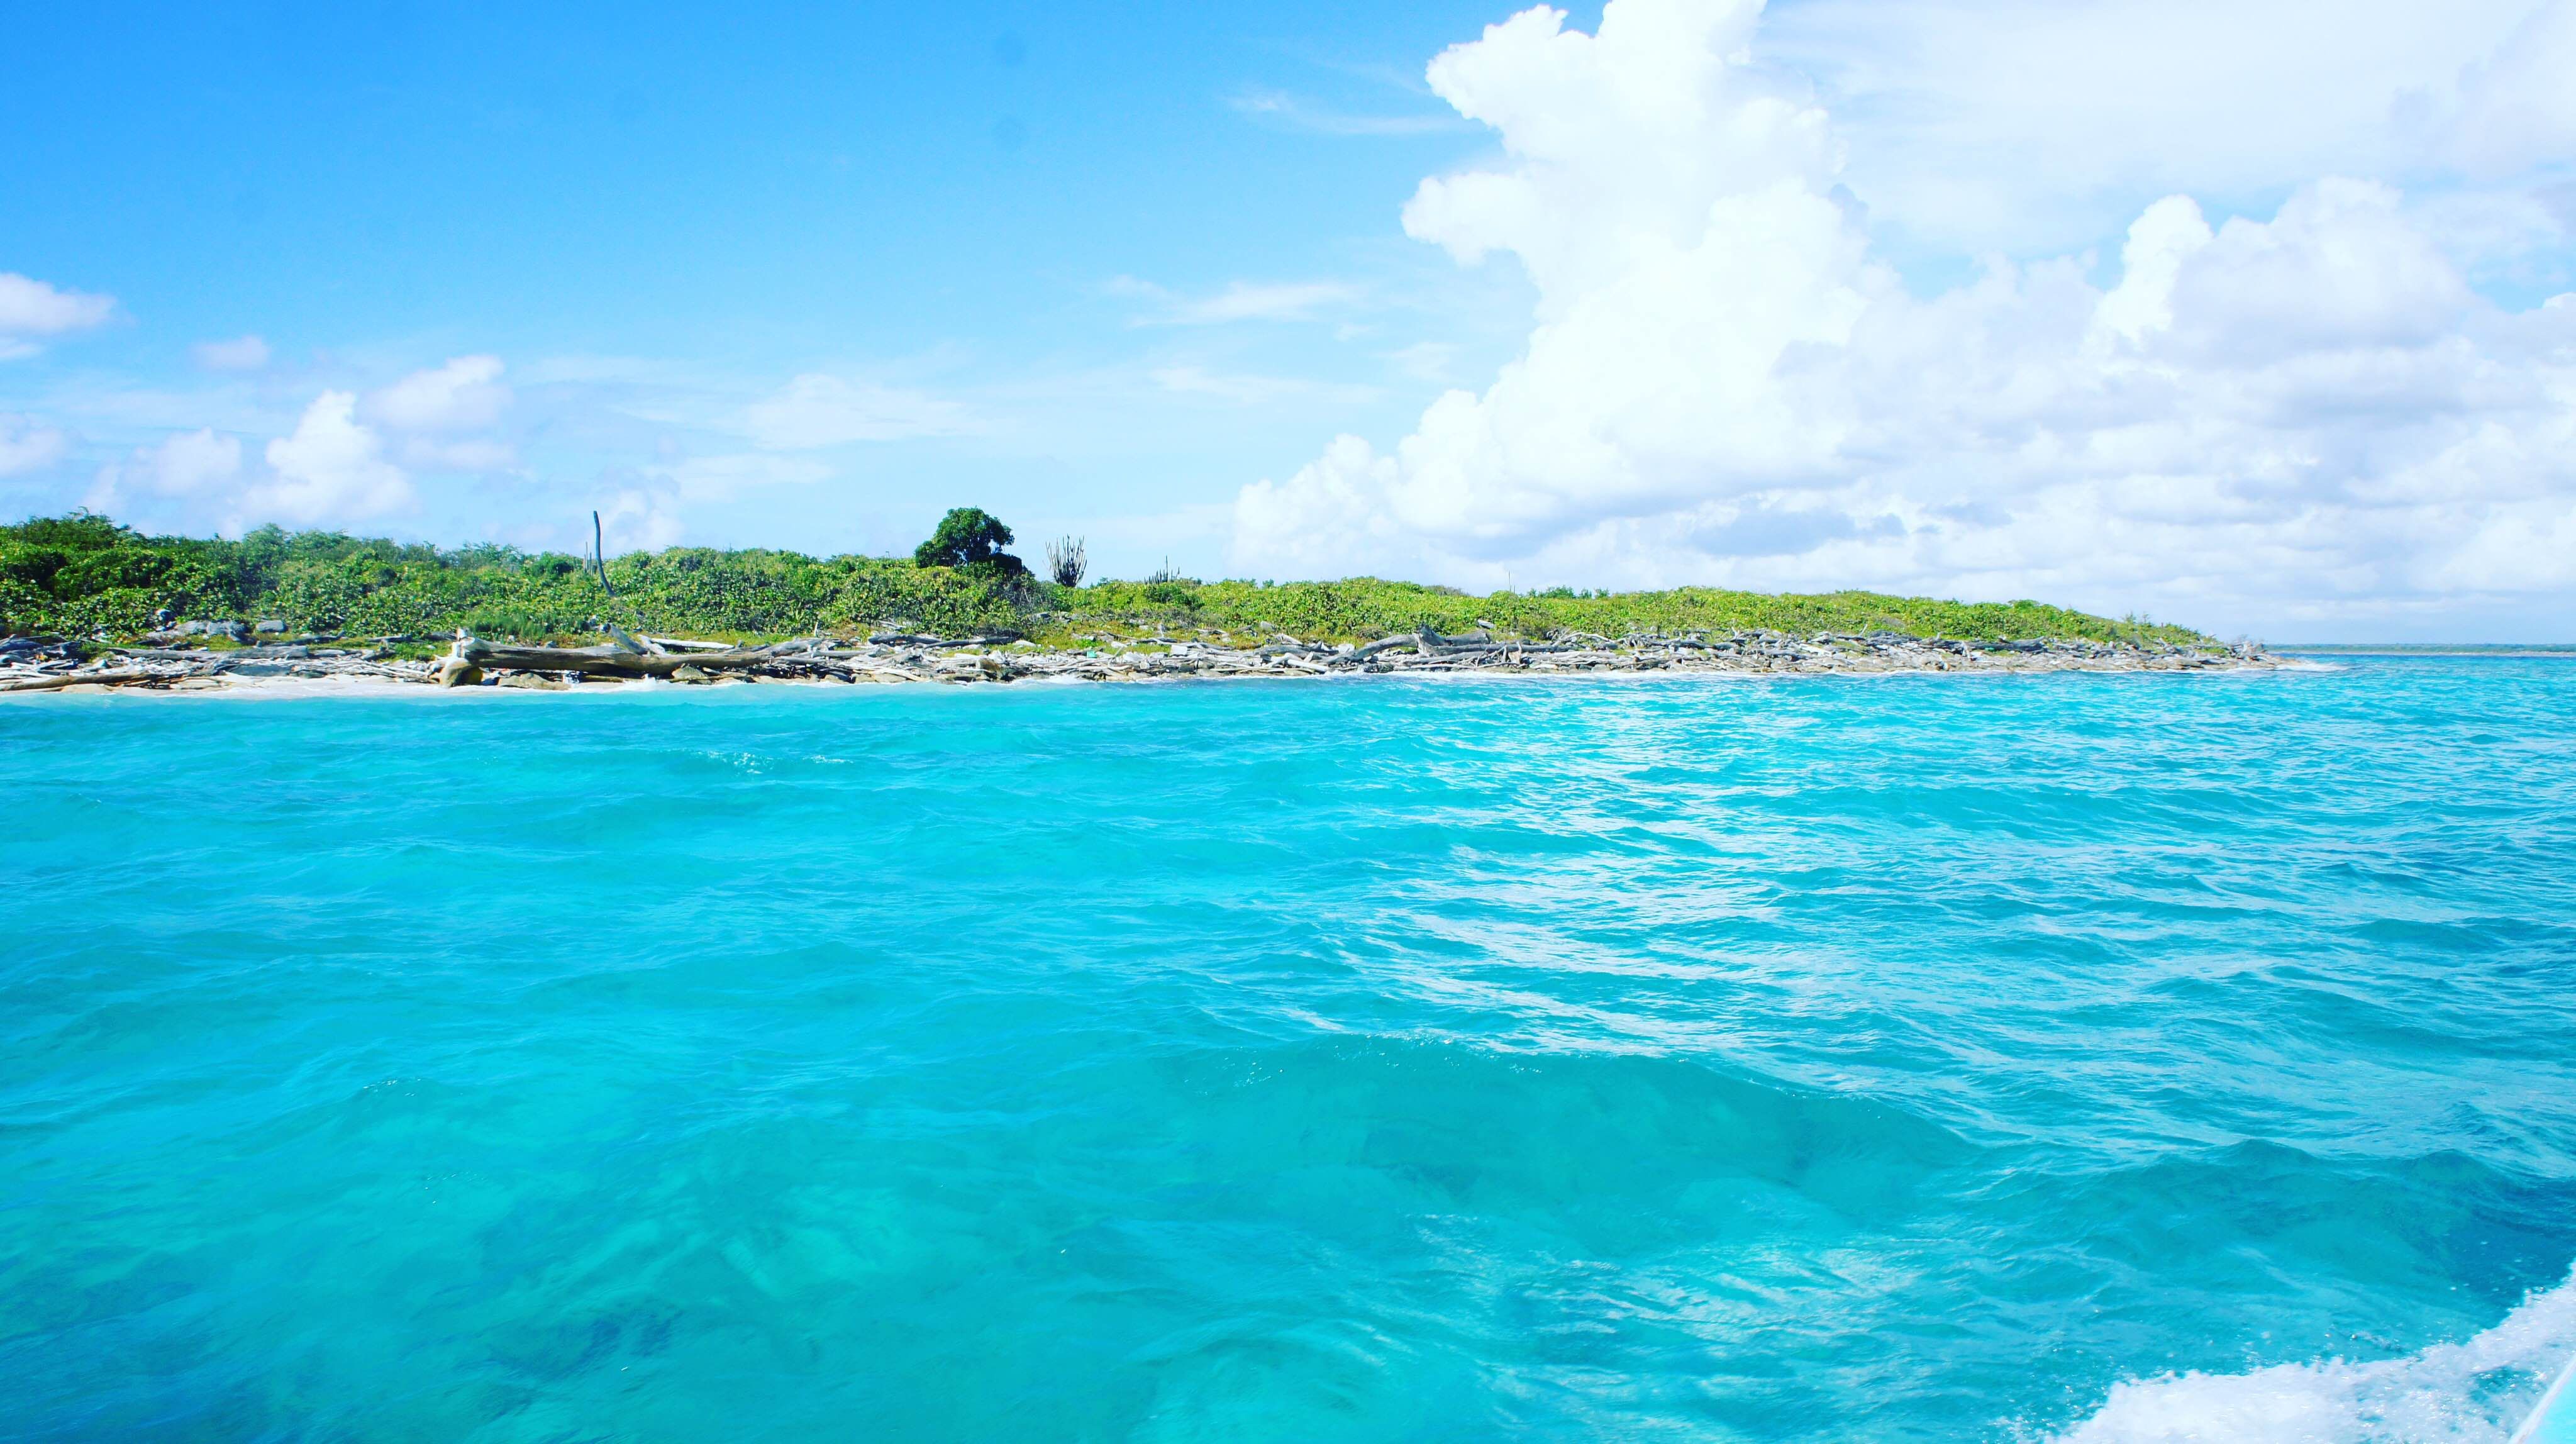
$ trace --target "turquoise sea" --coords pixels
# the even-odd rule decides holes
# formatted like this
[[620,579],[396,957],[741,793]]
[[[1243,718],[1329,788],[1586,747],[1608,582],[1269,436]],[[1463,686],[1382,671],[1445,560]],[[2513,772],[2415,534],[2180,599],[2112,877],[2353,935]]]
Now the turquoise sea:
[[2188,678],[1409,680],[1075,688],[737,688],[522,695],[42,697],[0,703],[0,1433],[12,1440],[2501,1440],[2576,1341],[2576,660],[2364,658],[2301,674]]

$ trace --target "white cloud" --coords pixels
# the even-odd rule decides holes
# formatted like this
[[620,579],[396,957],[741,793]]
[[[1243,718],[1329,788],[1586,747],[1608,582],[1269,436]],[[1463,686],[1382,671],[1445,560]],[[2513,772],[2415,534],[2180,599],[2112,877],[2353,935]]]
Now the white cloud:
[[1311,319],[1323,309],[1346,305],[1360,299],[1361,292],[1351,284],[1329,281],[1259,284],[1236,281],[1214,295],[1193,300],[1180,298],[1163,288],[1121,277],[1112,290],[1151,297],[1165,303],[1159,314],[1141,319],[1135,324],[1189,326],[1225,324],[1248,321],[1297,321]]
[[201,342],[192,347],[192,354],[197,364],[204,369],[216,371],[256,371],[265,368],[271,359],[271,349],[263,338],[254,333],[233,339]]
[[1214,373],[1196,365],[1178,365],[1156,369],[1149,374],[1159,388],[1170,392],[1214,397],[1246,405],[1261,405],[1289,399],[1312,398],[1359,404],[1376,398],[1375,388],[1293,378],[1243,374]]
[[324,391],[308,406],[292,435],[270,441],[265,451],[274,479],[251,490],[246,503],[259,519],[304,523],[353,521],[377,516],[412,505],[415,493],[405,472],[383,458],[381,439],[355,416],[357,396],[347,391]]
[[30,338],[54,336],[101,325],[114,313],[115,303],[111,296],[62,290],[48,283],[10,272],[0,272],[0,361],[30,355],[40,348]]
[[2445,157],[2481,175],[2511,175],[2537,165],[2566,161],[2576,148],[2576,4],[2555,0],[2532,9],[2487,55],[2461,69],[2448,100],[2447,124],[2438,134]]
[[2477,164],[2490,174],[2566,153],[2565,0],[2350,1],[2327,12],[2301,0],[1807,0],[1768,19],[1758,61],[1810,78],[1851,148],[1843,178],[1878,218],[1951,247],[2030,253],[2083,246],[2157,196],[2185,190],[2211,195],[2276,194],[2283,183],[2335,173],[2402,179],[2428,169]]
[[241,462],[241,446],[235,437],[203,429],[171,435],[156,447],[135,453],[138,470],[155,490],[166,495],[190,494],[237,476]]
[[505,369],[501,359],[486,354],[452,358],[440,367],[417,371],[367,397],[365,409],[369,419],[401,432],[444,433],[477,429],[494,424],[514,399],[509,388],[498,380]]
[[1450,114],[1382,115],[1350,114],[1318,107],[1285,92],[1253,88],[1240,93],[1228,101],[1231,108],[1244,115],[1295,130],[1335,136],[1409,136],[1456,131],[1464,128],[1458,117]]
[[681,499],[695,501],[731,499],[745,489],[781,485],[805,485],[827,480],[834,474],[831,467],[809,458],[762,453],[739,453],[682,458],[650,468],[652,475],[668,481]]
[[1452,370],[1459,349],[1455,344],[1433,341],[1416,342],[1389,354],[1386,359],[1401,373],[1419,380],[1441,383],[1454,381]]
[[471,355],[450,359],[441,366],[416,371],[366,397],[360,408],[367,419],[401,436],[399,453],[402,465],[424,471],[467,472],[491,471],[515,465],[516,449],[504,440],[468,434],[494,426],[516,399],[511,389],[500,381],[505,363],[492,355]]
[[70,437],[63,431],[24,415],[0,413],[0,478],[31,472],[53,465],[69,452]]
[[1428,74],[1441,97],[1500,132],[1502,165],[1425,181],[1403,214],[1405,230],[1467,262],[1508,252],[1537,285],[1536,316],[1525,347],[1483,393],[1447,392],[1390,454],[1347,436],[1285,482],[1247,486],[1237,501],[1235,564],[1268,576],[1383,570],[1489,584],[1502,578],[1800,587],[1868,585],[2187,612],[2213,627],[2243,619],[2281,624],[2438,604],[2454,595],[2576,591],[2576,550],[2547,544],[2576,526],[2576,297],[2517,314],[2481,299],[2393,188],[2334,177],[2297,186],[2271,217],[2210,223],[2187,195],[2157,200],[2130,225],[2118,285],[2098,289],[2083,258],[1992,265],[1980,280],[1920,301],[1870,249],[1867,225],[1843,188],[1843,140],[1797,78],[1758,61],[1758,5],[1740,0],[1611,0],[1597,36],[1565,31],[1557,11],[1531,10],[1440,56]]
[[403,442],[400,454],[403,465],[419,470],[457,472],[490,472],[514,466],[518,460],[515,447],[504,441],[471,438],[443,440],[423,437],[410,437]]
[[2184,262],[2210,244],[2214,237],[2199,206],[2188,197],[2175,196],[2156,201],[2132,226],[2122,254],[2122,279],[2095,308],[2093,328],[2097,341],[2107,344],[2111,337],[2137,345],[2149,335],[2169,329],[2173,320],[2173,292]]
[[794,378],[778,395],[745,408],[742,429],[758,447],[786,450],[816,449],[849,443],[960,435],[975,429],[972,415],[959,404],[927,393],[811,372]]
[[679,543],[685,530],[675,511],[678,498],[670,492],[627,489],[620,492],[601,513],[601,544],[611,555],[637,550],[659,550]]
[[137,449],[124,462],[111,462],[101,468],[85,503],[93,510],[111,514],[125,507],[131,491],[137,488],[168,498],[199,495],[238,476],[241,466],[241,447],[237,438],[205,428],[191,432],[173,433],[156,446]]

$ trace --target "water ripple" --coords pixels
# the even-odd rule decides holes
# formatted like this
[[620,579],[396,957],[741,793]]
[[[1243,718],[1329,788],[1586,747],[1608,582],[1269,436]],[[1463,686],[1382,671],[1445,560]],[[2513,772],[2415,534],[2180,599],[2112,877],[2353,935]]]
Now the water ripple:
[[2381,661],[2272,677],[1179,685],[1146,689],[747,689],[646,695],[270,700],[59,697],[1,702],[0,902],[0,1357],[14,1438],[1679,1438],[1721,1440],[2491,1439],[2576,1331],[2576,666],[2485,659]]

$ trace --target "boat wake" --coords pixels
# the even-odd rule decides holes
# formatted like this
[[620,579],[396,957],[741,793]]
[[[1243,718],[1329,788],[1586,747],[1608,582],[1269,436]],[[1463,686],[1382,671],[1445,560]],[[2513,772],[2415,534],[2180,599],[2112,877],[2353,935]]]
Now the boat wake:
[[2335,1360],[2274,1366],[2228,1376],[2195,1372],[2117,1383],[2099,1411],[2060,1438],[2060,1444],[2371,1444],[2505,1444],[2576,1349],[2576,1271],[2565,1282],[2530,1294],[2497,1325],[2463,1342],[2434,1345],[2404,1358],[2358,1363]]

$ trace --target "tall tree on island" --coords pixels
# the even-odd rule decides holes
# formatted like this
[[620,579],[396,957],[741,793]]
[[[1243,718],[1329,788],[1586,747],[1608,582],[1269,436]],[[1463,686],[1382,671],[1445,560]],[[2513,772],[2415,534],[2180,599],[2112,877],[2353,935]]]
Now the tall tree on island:
[[916,565],[980,569],[1004,578],[1028,575],[1028,567],[1018,558],[1000,549],[1013,543],[1013,532],[997,518],[977,507],[951,508],[938,525],[932,536],[917,548],[914,555]]

